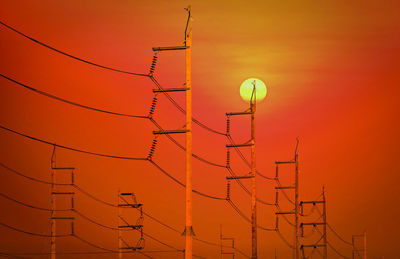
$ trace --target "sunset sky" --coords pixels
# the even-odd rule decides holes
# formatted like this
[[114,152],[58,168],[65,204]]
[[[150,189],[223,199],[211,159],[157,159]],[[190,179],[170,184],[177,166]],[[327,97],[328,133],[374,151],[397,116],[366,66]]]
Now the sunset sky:
[[[245,111],[249,105],[240,98],[239,86],[246,78],[254,77],[263,80],[268,88],[267,97],[256,106],[257,168],[264,175],[275,177],[275,160],[292,160],[297,137],[299,138],[300,200],[313,200],[319,197],[323,186],[326,191],[328,224],[346,241],[351,242],[351,236],[367,232],[368,258],[399,259],[400,205],[399,183],[400,113],[399,101],[400,91],[400,4],[396,1],[242,1],[93,1],[22,1],[2,0],[0,7],[0,21],[32,38],[71,55],[108,67],[148,75],[153,56],[152,47],[182,45],[187,16],[184,8],[191,4],[193,20],[192,72],[193,117],[213,130],[224,133],[226,125],[225,112]],[[28,86],[75,103],[124,114],[148,115],[156,86],[148,77],[131,75],[105,69],[75,60],[36,43],[0,24],[0,74]],[[96,153],[127,157],[147,158],[157,128],[147,119],[118,116],[81,108],[41,95],[0,76],[0,126],[52,143]],[[116,204],[118,191],[135,193],[145,212],[180,232],[184,231],[185,209],[184,189],[149,162],[96,156],[56,148],[57,166],[75,167],[75,185],[104,201]],[[25,207],[5,197],[43,208],[50,208],[50,186],[16,175],[4,166],[34,178],[50,182],[52,146],[0,129],[1,223],[30,232],[50,235],[50,213]],[[235,246],[249,256],[251,252],[251,226],[226,201],[210,199],[193,193],[193,227],[197,238],[219,244],[220,223],[226,236],[235,238]],[[216,167],[193,158],[193,188],[218,198],[226,196],[226,137],[193,124],[193,153],[223,167]],[[1,225],[0,230],[0,254],[15,254],[29,258],[48,258],[50,239],[19,233]],[[179,52],[160,52],[154,76],[164,88],[180,87],[185,81],[185,55]],[[185,152],[164,136],[160,136],[153,157],[154,162],[179,181],[185,181]],[[117,209],[97,202],[71,187],[60,186],[69,191],[75,191],[75,206],[77,211],[107,226],[118,227]],[[101,228],[75,214],[75,234],[87,241],[110,250],[118,250],[117,231]],[[186,118],[164,95],[159,95],[153,118],[165,129],[182,129]],[[291,258],[292,251],[275,232],[258,230],[259,258],[274,258],[275,250],[279,258]],[[184,249],[184,236],[144,216],[144,232],[178,249]],[[72,237],[59,237],[57,241],[57,252],[103,252]],[[146,255],[156,258],[182,258],[182,252],[172,252],[170,248],[146,237]],[[234,117],[231,123],[231,135],[238,144],[250,139],[250,119]],[[236,183],[231,182],[231,200],[250,218],[250,198]],[[260,199],[273,203],[275,198],[275,182],[257,176],[257,194]],[[274,228],[276,207],[258,203],[258,222],[263,227]],[[194,253],[204,258],[219,258],[220,247],[194,241]],[[340,240],[328,228],[327,241],[342,254],[351,258],[351,247]],[[231,165],[237,174],[248,174],[249,168],[232,152]],[[60,255],[56,258],[118,258],[115,253],[80,255]],[[291,184],[295,168],[288,166],[280,171],[282,184]],[[293,229],[282,218],[279,222],[283,237],[293,242]],[[134,246],[139,238],[138,232],[127,231],[123,237]],[[138,211],[126,209],[122,212],[133,224],[138,217]],[[57,234],[69,234],[69,224],[61,221],[57,226]],[[57,198],[57,209],[70,208],[69,199]],[[185,108],[184,93],[171,93],[178,104]],[[311,244],[319,237],[317,232],[309,238],[300,239],[301,244]],[[290,203],[280,194],[282,210],[290,210]],[[301,217],[300,222],[311,222],[320,216],[315,212],[311,217]],[[147,258],[141,254],[127,254],[122,258]],[[328,258],[342,258],[329,247]],[[182,146],[186,142],[183,136],[173,136]],[[250,150],[242,149],[245,156],[250,159]],[[235,258],[247,258],[237,252]],[[69,181],[64,175],[58,181]],[[249,180],[242,183],[249,189]],[[59,215],[74,215],[72,211]],[[321,258],[316,252],[311,258]]]

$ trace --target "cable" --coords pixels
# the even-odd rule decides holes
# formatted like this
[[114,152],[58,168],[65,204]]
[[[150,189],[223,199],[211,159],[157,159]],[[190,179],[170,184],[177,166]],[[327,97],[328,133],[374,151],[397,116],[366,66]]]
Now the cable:
[[328,228],[343,242],[348,245],[352,246],[353,245],[352,243],[345,240],[340,236],[339,235],[331,226],[331,225],[327,223]]
[[85,105],[80,104],[75,102],[64,99],[40,90],[34,88],[19,82],[6,76],[2,74],[0,74],[0,76],[12,82],[36,93],[65,103],[82,108],[99,112],[113,115],[120,116],[135,118],[147,119],[149,117],[142,115],[137,115],[127,114],[110,111],[105,110]]
[[74,59],[94,66],[113,71],[122,73],[127,74],[138,76],[148,77],[148,74],[136,73],[122,70],[98,64],[78,57],[72,55],[60,50],[50,46],[51,45],[46,44],[31,37],[2,22],[0,20],[0,24],[4,26],[22,36],[38,44],[57,52],[61,54]]
[[349,259],[351,258],[347,257],[342,254],[328,242],[327,245],[328,243],[328,245],[335,253],[343,258],[348,259]]
[[[250,223],[252,222],[231,200],[227,200],[228,202],[240,216]],[[274,228],[266,228],[259,225],[257,225],[257,228],[267,231],[276,231],[276,229]]]
[[[171,175],[152,160],[150,160],[148,161],[152,164],[160,171],[174,181],[183,187],[186,187],[186,185]],[[205,197],[217,200],[224,200],[227,198],[223,197],[218,197],[206,194],[201,192],[194,189],[193,188],[192,192]]]
[[1,196],[4,198],[19,204],[24,206],[39,210],[48,211],[71,211],[71,209],[57,209],[53,210],[48,208],[39,207],[22,202],[8,196],[2,193],[0,193],[0,197]]
[[[30,235],[42,237],[51,237],[53,236],[49,235],[37,233],[30,232],[13,227],[4,223],[0,222],[1,227],[2,226],[18,232]],[[71,236],[71,234],[68,234],[64,235],[54,235],[54,237],[64,237]]]
[[[295,205],[295,202],[290,199],[290,198],[284,189],[280,189],[280,190],[284,195],[287,200],[292,204]],[[277,185],[280,187],[282,187],[281,183],[280,182],[279,178],[276,178]]]
[[[251,196],[251,192],[246,188],[240,180],[241,179],[235,179],[235,180],[244,191],[250,196]],[[256,201],[262,204],[266,205],[271,206],[275,205],[275,203],[272,203],[264,201],[258,198],[256,198]],[[233,171],[231,167],[226,167],[229,173],[233,176],[237,176],[234,171]]]
[[80,241],[87,244],[88,245],[98,249],[106,251],[116,253],[114,252],[118,252],[119,251],[109,249],[107,248],[102,247],[98,245],[92,243],[86,240],[75,234],[73,236],[79,240]]
[[[215,163],[201,157],[197,155],[192,153],[192,157],[200,161],[208,164],[213,166],[225,168],[225,165]],[[178,142],[171,136],[169,134],[165,134],[165,135],[170,141],[183,150],[186,151],[186,148]],[[153,119],[155,118],[149,118],[149,119],[159,130],[164,131],[160,124],[156,123],[158,122]]]
[[289,248],[294,249],[294,246],[289,243],[284,237],[281,233],[279,229],[277,229],[276,232],[280,238]]
[[133,160],[140,160],[145,161],[148,159],[144,158],[134,157],[120,156],[104,154],[92,152],[66,146],[61,145],[47,141],[37,138],[21,133],[0,125],[0,128],[13,133],[42,143],[50,145],[69,150],[82,153],[98,156],[112,158],[118,159]]
[[[11,172],[20,176],[39,183],[51,185],[53,183],[46,181],[42,180],[25,175],[15,170],[8,167],[2,163],[0,161],[0,166],[6,169]],[[72,184],[55,183],[53,184],[56,185],[70,185]]]

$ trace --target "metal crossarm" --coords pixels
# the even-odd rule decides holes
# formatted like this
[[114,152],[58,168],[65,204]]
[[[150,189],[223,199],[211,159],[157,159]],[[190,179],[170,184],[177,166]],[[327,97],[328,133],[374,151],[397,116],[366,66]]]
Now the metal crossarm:
[[151,90],[155,93],[164,92],[180,92],[190,90],[190,88],[169,88],[165,89],[155,89]]
[[152,50],[155,51],[162,51],[177,50],[184,50],[190,48],[190,46],[170,46],[168,47],[153,47]]
[[187,130],[162,130],[160,131],[153,131],[153,134],[157,135],[160,134],[173,134],[186,133],[191,131]]

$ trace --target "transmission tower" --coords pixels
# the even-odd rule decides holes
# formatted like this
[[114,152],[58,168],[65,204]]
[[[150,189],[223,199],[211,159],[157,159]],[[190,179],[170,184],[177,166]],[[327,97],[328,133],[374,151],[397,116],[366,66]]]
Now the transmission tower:
[[[122,193],[118,191],[118,258],[122,258],[122,253],[127,250],[134,251],[142,250],[145,244],[145,240],[143,236],[143,220],[144,220],[142,208],[143,204],[137,202],[135,194],[131,192],[126,193],[122,192]],[[140,215],[135,225],[130,224],[122,215],[122,208],[134,208],[140,210]],[[135,246],[129,245],[129,243],[123,239],[122,234],[122,230],[136,230],[140,232],[140,237]]]
[[[226,113],[227,119],[227,132],[229,134],[230,116],[239,115],[251,115],[251,138],[249,142],[242,144],[229,144],[225,146],[228,148],[251,147],[251,171],[249,175],[227,177],[228,180],[233,179],[240,179],[251,178],[251,216],[252,248],[252,259],[257,259],[257,226],[256,197],[256,154],[255,149],[256,145],[255,124],[256,102],[256,81],[253,81],[253,87],[252,94],[250,100],[250,109],[244,112],[238,112]],[[227,152],[228,156],[229,156],[229,151]]]
[[63,183],[62,185],[66,185],[73,186],[74,184],[74,169],[76,168],[70,167],[56,167],[56,147],[54,144],[51,159],[51,167],[52,171],[51,176],[51,213],[50,217],[51,227],[51,241],[50,239],[51,252],[50,250],[51,259],[56,259],[56,221],[59,220],[70,221],[71,225],[71,234],[74,235],[74,217],[70,216],[60,216],[56,215],[56,197],[60,195],[63,196],[71,196],[71,207],[70,212],[74,211],[74,192],[66,191],[62,191],[58,190],[57,186],[61,185],[57,181],[56,175],[60,173],[63,174],[70,173],[70,177],[71,183]]
[[174,130],[154,131],[153,134],[169,134],[186,133],[186,178],[185,205],[186,209],[185,229],[183,233],[185,236],[185,259],[192,259],[193,254],[192,250],[193,244],[193,235],[194,235],[192,219],[192,105],[191,60],[192,34],[192,26],[191,7],[189,7],[184,9],[188,12],[188,16],[185,31],[185,40],[183,46],[163,47],[156,47],[152,50],[156,52],[161,51],[185,50],[185,64],[186,78],[185,87],[165,89],[154,89],[153,92],[163,92],[167,94],[170,92],[179,92],[183,91],[186,92],[186,125],[184,130]]
[[[293,258],[295,259],[299,259],[299,240],[298,242],[299,236],[299,205],[299,193],[298,172],[299,174],[298,165],[298,147],[299,141],[297,138],[297,141],[293,160],[287,161],[275,161],[276,170],[276,174],[275,176],[278,184],[279,185],[275,187],[276,191],[276,204],[278,204],[278,195],[279,191],[283,192],[286,197],[287,195],[285,190],[294,190],[294,203],[288,196],[287,198],[293,205],[293,211],[280,211],[276,212],[276,216],[281,215],[284,217],[287,215],[294,215],[295,221],[294,226],[294,235]],[[279,165],[287,165],[290,164],[295,164],[295,180],[293,185],[285,186],[281,186],[279,179]]]
[[[327,227],[326,212],[326,206],[325,191],[323,186],[322,193],[322,200],[306,201],[300,201],[300,214],[304,216],[304,206],[307,205],[317,206],[321,203],[323,208],[321,215],[321,217],[322,221],[310,222],[304,222],[300,223],[300,229],[301,237],[304,237],[304,228],[307,227],[313,227],[314,229],[318,229],[318,226],[323,226],[323,232],[321,233],[321,237],[316,243],[312,244],[301,244],[300,248],[302,255],[302,259],[303,259],[307,258],[305,254],[306,247],[307,248],[311,248],[316,249],[323,248],[323,252],[322,255],[324,259],[327,259],[327,244],[328,246],[327,237],[327,232],[326,225]],[[321,245],[320,243],[323,239],[323,243]]]
[[[353,235],[352,238],[352,259],[366,259],[367,257],[367,241],[366,232],[365,232],[361,235]],[[356,245],[356,240],[359,239],[363,239],[363,248],[361,249],[357,248]],[[361,251],[361,255],[360,253]]]

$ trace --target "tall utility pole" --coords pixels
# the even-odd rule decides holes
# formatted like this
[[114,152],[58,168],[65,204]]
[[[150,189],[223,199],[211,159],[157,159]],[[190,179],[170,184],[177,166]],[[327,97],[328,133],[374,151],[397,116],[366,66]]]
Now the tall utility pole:
[[[366,259],[367,257],[367,245],[366,232],[362,233],[364,234],[356,235],[352,235],[352,259]],[[363,240],[363,247],[362,249],[358,249],[356,246],[356,239],[360,239],[362,238]],[[362,252],[362,257],[360,253],[360,252]]]
[[323,210],[323,223],[324,221],[323,228],[323,238],[325,246],[323,247],[323,251],[324,259],[327,259],[327,223],[326,202],[325,191],[325,187],[323,186],[322,192]]
[[[186,91],[186,125],[184,130],[169,130],[153,131],[153,134],[169,134],[186,133],[186,179],[185,202],[185,210],[186,214],[184,236],[185,234],[185,259],[192,259],[192,247],[194,231],[193,233],[192,212],[192,93],[191,89],[192,85],[191,80],[191,58],[192,36],[192,26],[191,7],[185,8],[188,13],[188,16],[185,31],[185,37],[184,46],[160,47],[154,47],[153,51],[157,52],[160,51],[185,50],[185,71],[186,73],[185,88],[153,89],[153,93],[164,92],[164,93],[171,92],[179,92]],[[150,73],[151,77],[154,69],[153,65]]]
[[363,236],[364,238],[364,251],[363,255],[364,259],[367,259],[367,240],[366,231],[365,231]]
[[[255,123],[256,101],[256,81],[253,81],[253,87],[252,94],[250,100],[250,109],[243,112],[234,112],[226,113],[227,119],[227,134],[229,134],[230,116],[239,115],[251,115],[251,139],[250,143],[238,144],[229,144],[225,146],[228,148],[251,147],[251,171],[249,175],[239,176],[225,177],[229,180],[235,179],[235,180],[251,178],[251,220],[252,228],[251,226],[252,238],[252,259],[257,259],[257,230],[256,205],[257,200],[256,195],[256,157],[255,142],[256,138],[255,129]],[[228,150],[227,157],[229,157],[229,152]],[[229,158],[228,158],[227,162],[229,162]]]
[[187,87],[186,96],[186,158],[186,206],[185,243],[185,259],[192,259],[192,244],[193,240],[192,213],[192,93],[191,86],[192,88],[191,78],[191,58],[192,36],[191,9],[190,5],[186,10],[188,11],[188,16],[187,23],[185,31],[185,43],[186,51],[185,49],[186,67],[186,89]]
[[56,156],[55,149],[56,148],[54,145],[51,160],[51,170],[52,168],[51,177],[51,227],[51,242],[50,240],[51,248],[51,259],[56,259],[56,227],[55,212],[56,208],[55,199],[55,173],[56,161],[55,154]]
[[[294,206],[294,211],[281,211],[274,213],[277,215],[281,215],[283,216],[293,214],[295,222],[294,224],[294,238],[293,253],[292,255],[293,259],[299,259],[299,175],[298,177],[299,172],[298,167],[299,169],[298,162],[298,149],[299,141],[300,140],[296,139],[296,145],[294,157],[291,161],[275,161],[276,169],[276,173],[275,177],[278,182],[278,186],[274,188],[277,190],[276,195],[276,204],[278,204],[278,191],[283,191],[288,200],[290,198],[285,194],[285,189],[294,189],[294,202],[291,200],[289,200]],[[294,164],[295,166],[295,180],[293,185],[285,186],[281,186],[279,179],[279,165]],[[278,222],[277,224],[277,230],[278,228]]]
[[298,179],[299,181],[298,170],[298,144],[299,140],[297,138],[297,143],[296,147],[294,160],[295,164],[295,211],[295,234],[294,232],[295,238],[295,259],[299,259],[299,249],[298,251],[299,243],[299,235],[298,230],[299,222],[299,184]]
[[255,148],[256,148],[255,142],[256,138],[255,129],[255,123],[256,101],[256,81],[254,81],[253,86],[253,92],[252,97],[250,101],[251,119],[251,174],[252,178],[251,179],[251,208],[252,230],[252,259],[257,259],[257,229],[256,196],[256,152]]

